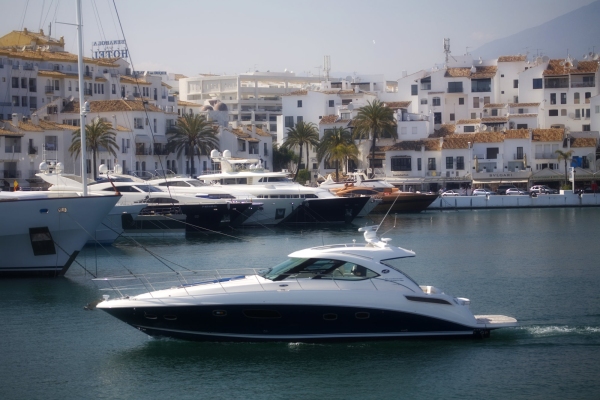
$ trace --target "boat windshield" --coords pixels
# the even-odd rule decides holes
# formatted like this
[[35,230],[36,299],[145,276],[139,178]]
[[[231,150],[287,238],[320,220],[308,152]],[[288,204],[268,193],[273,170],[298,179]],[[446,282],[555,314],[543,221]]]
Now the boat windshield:
[[373,278],[379,276],[377,273],[363,266],[354,263],[341,260],[314,258],[307,259],[301,258],[292,258],[259,275],[265,278],[274,281],[279,281],[287,279],[321,279],[325,278],[339,280],[360,280]]
[[285,274],[295,267],[307,261],[309,259],[299,258],[291,258],[279,264],[274,267],[267,270],[259,275],[266,279],[274,280],[283,274]]
[[190,185],[195,187],[208,186],[210,186],[202,182],[195,180],[187,180],[186,182]]

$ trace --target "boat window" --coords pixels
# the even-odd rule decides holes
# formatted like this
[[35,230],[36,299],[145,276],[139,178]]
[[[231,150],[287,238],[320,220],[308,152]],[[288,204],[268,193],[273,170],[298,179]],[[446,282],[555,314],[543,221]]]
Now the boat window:
[[162,193],[163,191],[156,187],[151,185],[135,185],[134,187],[143,192],[158,192]]
[[276,281],[287,279],[324,279],[347,280],[361,280],[373,278],[379,276],[377,273],[363,266],[353,263],[339,260],[325,259],[291,259],[267,271],[263,276],[264,278]]
[[236,183],[239,184],[247,184],[247,178],[238,178]]
[[314,194],[307,194],[306,193],[305,198],[318,198],[318,196]]
[[414,283],[415,285],[419,286],[419,284],[412,278],[407,274],[400,269],[396,264],[397,264],[402,261],[398,261],[403,259],[403,258],[394,258],[396,259],[392,259],[382,260],[381,263],[382,264],[395,270],[403,275],[408,279]]
[[198,187],[204,186],[208,186],[208,185],[202,182],[193,180],[189,180],[189,181],[184,182],[191,186]]

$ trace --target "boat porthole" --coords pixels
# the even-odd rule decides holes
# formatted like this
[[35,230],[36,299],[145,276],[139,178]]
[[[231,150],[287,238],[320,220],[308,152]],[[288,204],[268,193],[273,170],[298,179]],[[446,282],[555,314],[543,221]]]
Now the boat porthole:
[[213,310],[212,314],[214,315],[212,316],[222,317],[227,315],[227,311],[225,310]]
[[323,319],[325,320],[334,321],[332,320],[337,320],[338,316],[337,314],[331,313],[326,313],[328,314],[323,314]]
[[357,319],[366,319],[370,318],[370,313],[368,312],[358,312],[354,314]]
[[243,313],[247,318],[266,319],[274,319],[281,318],[281,314],[277,311],[273,310],[255,309],[250,309],[248,310],[244,310]]
[[177,316],[175,315],[164,315],[163,317],[164,319],[169,321],[173,321],[177,320]]
[[157,319],[157,316],[152,314],[145,313],[144,315],[146,319],[155,320]]

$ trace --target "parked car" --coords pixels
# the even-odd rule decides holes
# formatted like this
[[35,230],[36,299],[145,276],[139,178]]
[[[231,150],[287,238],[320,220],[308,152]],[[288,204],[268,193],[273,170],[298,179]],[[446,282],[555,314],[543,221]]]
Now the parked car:
[[527,195],[530,193],[526,191],[527,190],[516,188],[507,188],[505,194],[508,195]]
[[515,185],[511,184],[501,184],[503,185],[499,185],[497,190],[497,194],[501,195],[505,195],[508,189],[517,189],[517,187]]
[[477,196],[496,195],[497,193],[492,191],[488,189],[476,189],[473,191],[473,195],[476,196]]
[[448,190],[444,192],[443,191],[442,196],[459,196],[462,194],[457,190]]
[[542,194],[558,194],[559,192],[558,190],[554,189],[551,188],[545,185],[535,185],[530,188],[529,192],[531,193]]

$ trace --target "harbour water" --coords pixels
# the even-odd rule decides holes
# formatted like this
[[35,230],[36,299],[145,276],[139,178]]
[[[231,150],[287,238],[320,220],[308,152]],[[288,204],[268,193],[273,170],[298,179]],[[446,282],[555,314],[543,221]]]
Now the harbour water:
[[125,240],[110,248],[87,247],[64,279],[13,279],[0,281],[0,357],[0,399],[166,399],[314,399],[318,398],[417,399],[507,399],[598,399],[600,388],[600,267],[598,228],[600,208],[568,208],[429,212],[400,216],[387,218],[380,231],[396,245],[414,250],[418,257],[407,260],[403,269],[419,283],[434,285],[455,296],[470,298],[474,314],[502,314],[516,317],[522,326],[493,332],[488,340],[423,340],[329,344],[269,343],[226,344],[200,343],[151,338],[98,310],[86,312],[82,307],[102,294],[82,267],[100,276],[121,275],[131,272],[165,272],[170,268],[204,269],[271,266],[296,249],[323,244],[363,241],[357,226],[281,229],[249,229],[227,233],[231,236],[166,237],[138,240],[141,246]]

